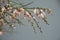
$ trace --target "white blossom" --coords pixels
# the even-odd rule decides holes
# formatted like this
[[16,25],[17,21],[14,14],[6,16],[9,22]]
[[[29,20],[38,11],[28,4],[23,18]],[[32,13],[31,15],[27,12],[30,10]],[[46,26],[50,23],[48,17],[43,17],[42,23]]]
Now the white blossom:
[[5,7],[2,7],[2,12],[6,11],[5,10]]
[[0,31],[0,35],[3,35],[3,33],[4,32]]
[[13,12],[14,13],[18,12],[17,11],[16,8]]
[[40,12],[40,10],[36,8],[35,7],[34,12],[35,14],[39,14]]
[[14,15],[16,16],[20,16],[21,12],[18,12],[18,10],[16,8],[13,12]]
[[46,17],[46,15],[42,9],[40,9],[41,13],[43,13]]
[[12,24],[11,26],[14,30],[16,28],[15,25]]

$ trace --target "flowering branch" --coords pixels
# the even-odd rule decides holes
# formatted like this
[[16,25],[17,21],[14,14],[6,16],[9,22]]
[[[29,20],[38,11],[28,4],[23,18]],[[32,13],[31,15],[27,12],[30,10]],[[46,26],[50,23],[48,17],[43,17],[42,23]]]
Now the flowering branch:
[[[31,23],[32,26],[35,33],[35,27],[34,24],[36,24],[36,26],[38,29],[40,29],[40,32],[42,32],[42,30],[41,27],[39,26],[39,21],[37,19],[40,19],[41,18],[42,20],[44,20],[45,23],[49,25],[47,20],[46,14],[48,13],[49,14],[51,13],[51,9],[48,8],[32,7],[33,8],[25,7],[33,3],[33,2],[31,2],[26,4],[22,4],[21,3],[20,4],[13,1],[10,1],[8,0],[8,3],[4,5],[3,7],[0,6],[0,34],[2,34],[2,32],[4,32],[4,29],[2,28],[4,24],[6,24],[9,25],[9,28],[11,28],[11,29],[15,29],[15,25],[14,24],[18,22],[18,24],[21,24],[24,25],[24,23],[23,22],[22,23],[19,17],[21,17],[21,15],[24,15],[22,16],[23,19],[27,19],[28,18],[28,22]],[[14,7],[14,5],[12,5],[12,3],[18,4],[17,5],[20,5],[20,7],[17,7],[16,6]],[[1,3],[5,3],[5,1],[4,0],[0,0]],[[31,11],[27,9],[31,9]],[[31,12],[31,11],[33,11]],[[33,20],[33,21],[32,20]]]

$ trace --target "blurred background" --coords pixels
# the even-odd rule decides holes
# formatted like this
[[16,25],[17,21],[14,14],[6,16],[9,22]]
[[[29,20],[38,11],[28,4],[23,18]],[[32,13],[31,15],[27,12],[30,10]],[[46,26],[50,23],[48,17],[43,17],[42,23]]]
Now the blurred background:
[[[20,2],[18,1],[28,3],[32,1],[34,1],[34,3],[28,6],[31,7],[41,7],[46,8],[44,7],[52,9],[52,14],[54,15],[47,15],[48,21],[48,23],[51,25],[47,25],[43,22],[44,21],[40,22],[40,24],[42,27],[43,33],[40,33],[38,29],[36,29],[36,33],[37,31],[36,35],[33,31],[33,28],[32,27],[28,25],[26,26],[22,26],[16,25],[16,30],[15,28],[14,32],[9,32],[11,33],[8,32],[1,36],[0,35],[0,40],[60,40],[60,0],[13,0],[16,1]],[[27,24],[27,23],[26,22],[26,24]],[[5,26],[6,26],[6,25],[5,24]]]

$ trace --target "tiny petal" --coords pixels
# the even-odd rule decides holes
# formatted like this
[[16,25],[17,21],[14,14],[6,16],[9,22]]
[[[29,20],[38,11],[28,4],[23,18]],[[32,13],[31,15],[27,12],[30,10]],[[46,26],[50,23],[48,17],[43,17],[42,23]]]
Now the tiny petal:
[[43,18],[44,18],[44,16],[41,12],[40,16]]
[[35,9],[34,9],[34,10],[35,15],[37,10]]
[[29,13],[29,12],[26,11],[26,16],[27,14],[30,18],[31,16]]

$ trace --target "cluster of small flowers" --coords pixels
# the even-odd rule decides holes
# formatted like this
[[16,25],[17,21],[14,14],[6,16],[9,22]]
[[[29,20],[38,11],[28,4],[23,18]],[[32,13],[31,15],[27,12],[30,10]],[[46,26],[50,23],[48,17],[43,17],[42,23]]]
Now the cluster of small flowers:
[[[34,11],[34,13],[38,18],[42,18],[44,21],[44,23],[45,21],[47,25],[48,24],[46,16],[46,11],[49,15],[51,13],[51,9],[47,8],[31,8],[33,9],[33,12],[29,12],[31,11],[27,10],[29,8],[22,8],[24,7],[19,8],[15,8],[11,6],[10,5],[10,1],[8,4],[2,7],[0,7],[0,26],[3,26],[4,23],[6,23],[13,29],[15,29],[15,27],[13,23],[10,23],[10,21],[5,18],[7,17],[11,20],[12,18],[12,21],[16,20],[14,23],[17,21],[19,22],[17,23],[21,23],[22,22],[18,19],[20,18],[16,18],[22,14],[23,14],[23,16],[24,19],[28,18],[28,20],[32,25],[35,32],[35,30],[33,22],[31,22],[32,18],[34,20],[37,26],[40,30],[42,33],[41,27],[39,26],[35,16],[32,15],[32,14]],[[1,0],[0,0],[1,2],[5,2]],[[0,33],[1,34],[2,34],[1,30]]]
[[42,9],[38,8],[35,8],[34,11],[35,15],[36,14],[38,18],[42,18],[46,23],[47,24],[48,24],[47,20],[46,13],[50,14],[51,13],[51,9],[47,8],[40,8]]

